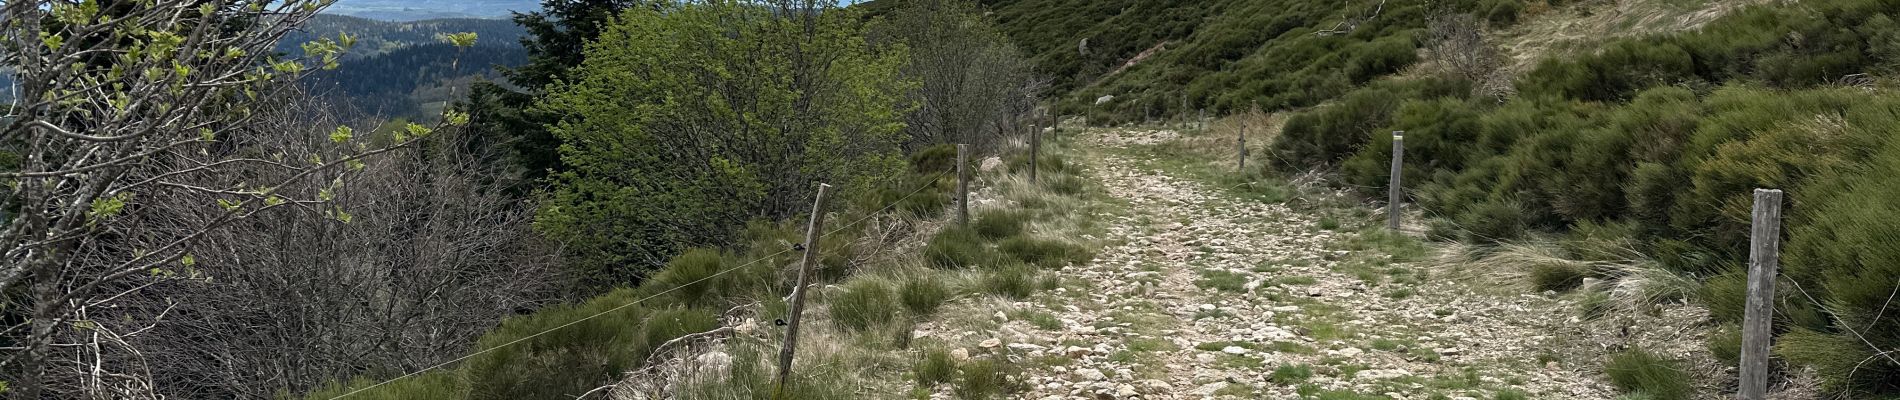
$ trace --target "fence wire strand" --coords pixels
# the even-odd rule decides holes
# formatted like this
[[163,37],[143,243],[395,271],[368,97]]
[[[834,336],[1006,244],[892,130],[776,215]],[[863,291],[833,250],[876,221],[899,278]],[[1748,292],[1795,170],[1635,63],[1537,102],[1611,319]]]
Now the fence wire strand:
[[[778,252],[756,259],[741,265],[725,269],[704,277],[628,303],[507,342],[480,350],[399,376],[329,398],[331,400],[346,398],[369,390],[466,360],[471,358],[579,324],[607,314],[613,313],[673,292],[682,288],[710,280],[792,251],[788,248]],[[900,198],[865,216],[821,235],[821,238],[843,231],[870,219],[895,207],[899,204],[937,184],[949,172],[941,171],[923,185]],[[815,244],[806,244],[806,246],[815,246]]]

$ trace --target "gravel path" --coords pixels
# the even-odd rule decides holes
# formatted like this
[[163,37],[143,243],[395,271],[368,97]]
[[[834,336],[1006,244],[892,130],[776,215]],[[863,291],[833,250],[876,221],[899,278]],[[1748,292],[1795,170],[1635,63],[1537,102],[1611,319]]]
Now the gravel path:
[[1574,325],[1574,309],[1544,296],[1487,294],[1449,279],[1438,279],[1428,257],[1408,256],[1393,263],[1391,245],[1378,245],[1350,230],[1337,231],[1316,212],[1301,212],[1284,205],[1237,199],[1220,188],[1145,167],[1143,162],[1106,149],[1130,144],[1112,132],[1096,132],[1084,138],[1092,176],[1104,185],[1109,197],[1126,203],[1121,211],[1100,217],[1108,226],[1109,244],[1092,264],[1066,268],[1059,275],[1074,283],[1017,306],[1055,315],[1061,326],[1036,328],[1017,320],[1004,325],[1011,345],[1001,349],[1035,360],[1025,379],[1034,388],[1020,397],[1035,399],[1094,399],[1313,398],[1491,398],[1514,393],[1536,399],[1603,399],[1616,397],[1596,371],[1600,362],[1565,355],[1590,353],[1556,337]]

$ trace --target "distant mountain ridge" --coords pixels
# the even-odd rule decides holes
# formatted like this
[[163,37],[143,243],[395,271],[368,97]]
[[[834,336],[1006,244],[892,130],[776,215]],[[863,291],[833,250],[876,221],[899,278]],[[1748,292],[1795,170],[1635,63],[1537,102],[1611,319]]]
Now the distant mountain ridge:
[[514,12],[525,12],[538,10],[540,6],[538,0],[340,0],[325,11],[331,14],[344,15],[386,21],[412,21],[449,18],[471,18],[504,19]]

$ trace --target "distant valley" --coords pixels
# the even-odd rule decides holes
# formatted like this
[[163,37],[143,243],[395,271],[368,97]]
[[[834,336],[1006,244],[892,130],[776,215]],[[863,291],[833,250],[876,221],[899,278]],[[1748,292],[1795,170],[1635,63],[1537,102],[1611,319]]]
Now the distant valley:
[[[519,41],[527,31],[507,19],[448,18],[414,21],[385,21],[342,15],[319,15],[293,34],[287,36],[279,46],[279,51],[292,56],[302,55],[301,44],[321,38],[335,38],[346,32],[357,38],[337,70],[320,72],[304,82],[315,93],[363,114],[394,118],[419,118],[435,114],[458,96],[467,94],[468,85],[478,80],[502,81],[497,67],[513,67],[526,63],[528,56]],[[457,49],[436,39],[440,33],[475,32],[478,36],[477,45],[466,49]]]

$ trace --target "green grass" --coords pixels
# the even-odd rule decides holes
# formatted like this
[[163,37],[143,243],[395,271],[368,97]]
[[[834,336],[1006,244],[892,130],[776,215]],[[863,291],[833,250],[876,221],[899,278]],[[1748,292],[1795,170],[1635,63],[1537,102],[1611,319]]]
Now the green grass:
[[1268,378],[1273,382],[1284,385],[1298,384],[1304,382],[1313,376],[1313,372],[1310,366],[1302,364],[1296,365],[1283,365],[1275,369]]
[[899,288],[899,298],[904,306],[912,315],[922,317],[933,315],[952,295],[951,291],[941,279],[930,273],[923,273],[907,279]]
[[989,209],[977,213],[974,217],[971,228],[978,236],[987,239],[994,240],[1018,236],[1023,233],[1025,224],[1030,220],[1031,214],[1023,210],[1009,209]]
[[982,292],[1006,297],[1017,300],[1027,299],[1034,293],[1037,287],[1036,277],[1037,271],[1030,267],[1018,265],[1019,266],[1006,267],[987,272],[979,283]]
[[924,352],[913,368],[913,372],[919,386],[924,387],[931,387],[941,384],[951,382],[955,377],[958,368],[956,360],[946,351],[939,349],[932,349]]
[[1199,271],[1200,277],[1194,284],[1202,289],[1211,289],[1235,293],[1245,293],[1245,285],[1250,279],[1248,275],[1223,270],[1203,269]]
[[1659,400],[1681,400],[1690,398],[1694,392],[1687,373],[1681,368],[1681,363],[1642,349],[1630,349],[1612,356],[1605,370],[1612,384],[1626,392],[1643,394]]
[[966,399],[987,399],[998,398],[1016,390],[1011,383],[1013,368],[1010,363],[986,358],[969,361],[961,367],[961,375],[957,381],[954,391],[959,398]]
[[1567,292],[1580,286],[1589,275],[1589,271],[1585,268],[1572,265],[1557,263],[1541,263],[1530,266],[1529,277],[1534,288],[1539,291]]
[[829,299],[829,307],[832,320],[842,327],[855,331],[863,331],[877,325],[887,323],[893,319],[897,308],[893,307],[896,297],[889,283],[880,279],[869,278],[851,280],[843,285],[843,291]]

